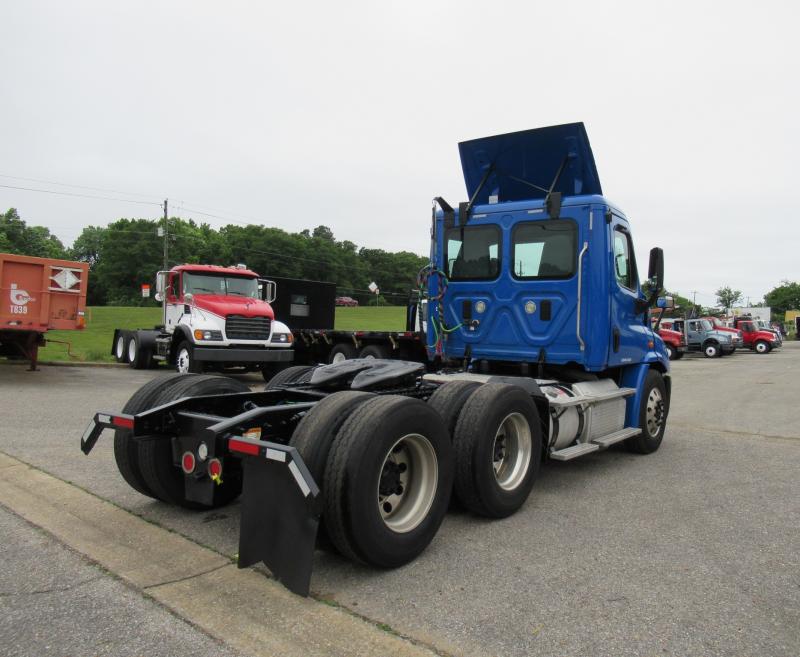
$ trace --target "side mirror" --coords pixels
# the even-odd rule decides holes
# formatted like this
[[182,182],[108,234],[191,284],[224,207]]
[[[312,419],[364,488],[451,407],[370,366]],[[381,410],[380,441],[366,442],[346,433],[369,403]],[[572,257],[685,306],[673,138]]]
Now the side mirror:
[[193,302],[193,294],[188,292],[184,294],[184,302],[191,305]]
[[659,297],[656,302],[656,307],[667,310],[668,309],[673,309],[675,306],[674,302],[674,298],[670,296],[666,296],[664,297]]
[[264,279],[259,279],[259,286],[261,294],[261,298],[268,303],[272,303],[275,301],[277,289],[276,283],[272,281]]
[[663,250],[658,247],[654,247],[650,252],[649,266],[648,271],[648,278],[655,282],[655,289],[656,293],[660,292],[663,288],[664,282],[664,259]]
[[159,291],[154,296],[155,300],[160,303],[164,301],[164,297],[163,293]]

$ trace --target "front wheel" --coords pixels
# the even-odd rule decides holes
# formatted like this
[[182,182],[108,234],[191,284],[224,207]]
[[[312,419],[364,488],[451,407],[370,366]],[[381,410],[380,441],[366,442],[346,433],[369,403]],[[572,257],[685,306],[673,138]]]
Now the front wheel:
[[667,344],[665,346],[669,361],[670,360],[674,360],[676,352],[674,348],[671,345]]
[[179,344],[176,352],[175,363],[175,368],[178,373],[203,373],[203,363],[196,361],[193,347],[188,341],[184,341]]
[[770,346],[765,340],[760,340],[755,343],[755,351],[760,354],[767,354],[770,350]]
[[705,358],[714,358],[720,356],[720,351],[719,346],[715,343],[707,343],[703,348]]
[[665,431],[669,402],[663,377],[659,372],[651,369],[647,375],[640,402],[639,426],[641,430],[640,434],[625,441],[626,448],[630,451],[642,454],[648,454],[656,451],[660,446]]

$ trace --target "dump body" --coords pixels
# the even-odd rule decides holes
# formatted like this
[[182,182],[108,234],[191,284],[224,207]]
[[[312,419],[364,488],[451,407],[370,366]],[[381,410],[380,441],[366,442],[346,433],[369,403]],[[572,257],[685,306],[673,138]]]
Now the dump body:
[[61,330],[80,329],[84,328],[86,298],[88,282],[88,264],[79,262],[0,253],[0,355],[29,359],[31,363],[31,369],[35,369],[39,346],[44,345],[44,334],[49,330]]

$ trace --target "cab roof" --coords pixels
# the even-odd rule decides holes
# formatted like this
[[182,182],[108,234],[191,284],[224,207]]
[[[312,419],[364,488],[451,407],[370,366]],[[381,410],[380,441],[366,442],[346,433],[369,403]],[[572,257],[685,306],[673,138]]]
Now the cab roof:
[[461,142],[459,148],[464,178],[469,199],[475,198],[474,205],[487,204],[492,195],[500,202],[544,199],[550,189],[565,196],[588,195],[602,195],[602,189],[584,124],[579,122],[498,135]]
[[186,272],[204,273],[208,274],[213,273],[217,274],[234,275],[257,278],[259,275],[254,271],[247,269],[242,269],[235,267],[225,267],[214,265],[185,264],[173,267],[171,271],[179,272],[188,271]]

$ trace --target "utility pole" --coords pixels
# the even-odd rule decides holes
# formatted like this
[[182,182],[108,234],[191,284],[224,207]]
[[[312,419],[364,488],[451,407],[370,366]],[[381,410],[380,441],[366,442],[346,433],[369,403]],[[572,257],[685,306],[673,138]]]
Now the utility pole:
[[168,199],[165,199],[163,204],[164,214],[164,238],[163,253],[164,263],[163,268],[165,272],[169,269],[168,262]]

